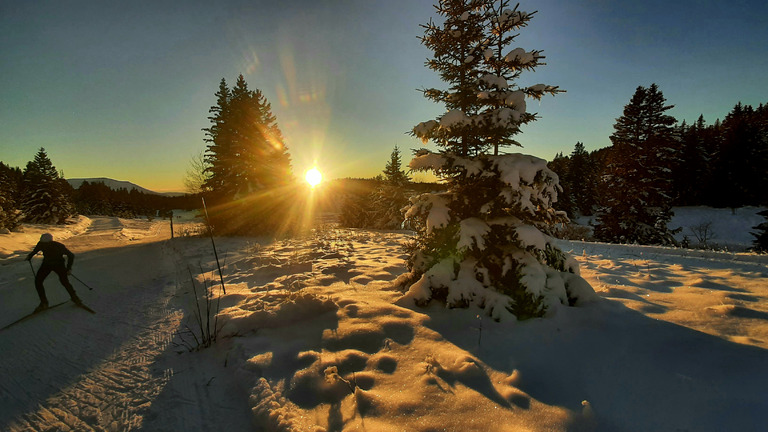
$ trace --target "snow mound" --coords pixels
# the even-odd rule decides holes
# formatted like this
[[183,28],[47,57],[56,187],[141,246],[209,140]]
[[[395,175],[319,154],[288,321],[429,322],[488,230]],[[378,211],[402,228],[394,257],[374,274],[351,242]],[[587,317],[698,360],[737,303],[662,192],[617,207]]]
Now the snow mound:
[[280,292],[264,294],[239,305],[222,310],[220,317],[225,324],[222,329],[222,335],[244,334],[264,328],[274,328],[290,326],[305,320],[312,319],[319,315],[337,310],[338,306],[330,299],[322,299],[309,294],[299,293]]
[[78,215],[67,220],[65,224],[59,225],[23,224],[19,229],[8,234],[0,234],[0,259],[7,259],[22,256],[31,251],[39,240],[40,236],[44,233],[51,233],[56,241],[63,241],[82,234],[86,232],[91,225],[92,220],[86,216]]

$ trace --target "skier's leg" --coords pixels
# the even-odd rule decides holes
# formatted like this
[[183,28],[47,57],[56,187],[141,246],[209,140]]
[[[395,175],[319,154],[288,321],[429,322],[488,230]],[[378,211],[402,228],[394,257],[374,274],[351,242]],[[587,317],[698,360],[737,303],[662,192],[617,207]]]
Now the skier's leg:
[[43,282],[52,270],[52,268],[44,264],[38,269],[35,279],[35,287],[37,291],[40,301],[41,306],[47,307],[48,302],[43,284]]
[[60,283],[64,286],[71,298],[73,302],[79,304],[81,301],[77,295],[72,285],[68,279],[68,271],[64,266],[60,266],[53,269],[57,274],[59,278]]

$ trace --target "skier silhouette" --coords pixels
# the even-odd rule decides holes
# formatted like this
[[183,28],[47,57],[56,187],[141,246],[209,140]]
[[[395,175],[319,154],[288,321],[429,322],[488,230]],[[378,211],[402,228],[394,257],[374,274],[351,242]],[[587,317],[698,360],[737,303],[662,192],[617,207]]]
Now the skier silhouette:
[[[81,305],[82,303],[68,279],[68,275],[72,268],[74,258],[74,254],[70,251],[61,243],[53,241],[53,235],[46,233],[41,235],[40,239],[33,251],[29,253],[25,260],[30,261],[35,254],[41,251],[43,252],[43,261],[35,276],[35,287],[40,299],[40,305],[34,310],[37,312],[48,308],[48,302],[43,284],[43,282],[52,271],[58,275],[60,283],[64,286],[75,304]],[[68,257],[65,267],[64,254]]]

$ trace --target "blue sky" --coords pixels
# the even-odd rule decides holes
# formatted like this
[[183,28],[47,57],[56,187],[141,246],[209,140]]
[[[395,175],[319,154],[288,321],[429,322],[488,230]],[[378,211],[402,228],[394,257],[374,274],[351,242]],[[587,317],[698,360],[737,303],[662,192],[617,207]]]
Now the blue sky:
[[[369,177],[381,172],[395,144],[407,153],[421,143],[405,134],[410,128],[443,112],[442,107],[425,100],[416,88],[442,86],[435,73],[423,66],[430,52],[419,44],[420,26],[434,16],[432,1],[412,0],[219,1],[15,1],[0,1],[0,161],[22,168],[42,146],[66,177],[106,177],[131,181],[153,190],[180,190],[191,157],[205,149],[202,130],[221,77],[232,83],[241,72],[251,87],[261,89],[272,104],[298,174],[316,163],[327,177]],[[539,0],[521,2],[520,9],[539,12],[513,45],[545,51],[547,65],[520,77],[523,85],[542,83],[561,86],[567,93],[527,104],[542,117],[516,137],[525,147],[516,150],[548,159],[558,152],[569,153],[578,140],[590,150],[608,146],[613,124],[637,87],[657,83],[669,102],[677,106],[669,112],[679,120],[693,121],[702,113],[709,124],[724,116],[738,101],[755,106],[768,100],[768,1],[676,1]]]

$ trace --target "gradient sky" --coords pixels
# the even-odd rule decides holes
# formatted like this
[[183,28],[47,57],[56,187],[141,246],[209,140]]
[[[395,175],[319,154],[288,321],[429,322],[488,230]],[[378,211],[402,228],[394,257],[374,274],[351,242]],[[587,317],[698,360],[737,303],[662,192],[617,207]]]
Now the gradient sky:
[[[316,162],[326,177],[368,177],[381,173],[395,144],[407,155],[421,143],[405,134],[417,123],[437,117],[444,108],[425,100],[416,88],[445,86],[423,65],[430,52],[419,43],[420,25],[436,15],[429,0],[139,1],[2,0],[0,8],[0,161],[23,168],[40,147],[45,147],[52,162],[68,177],[105,177],[130,181],[156,191],[183,190],[182,180],[191,158],[205,148],[201,128],[208,127],[208,113],[221,77],[232,84],[241,72],[251,88],[261,89],[271,103],[298,175]],[[525,127],[517,138],[525,148],[512,150],[550,159],[558,152],[570,153],[578,140],[590,150],[608,146],[613,124],[638,86],[658,83],[678,120],[693,121],[702,113],[709,124],[724,116],[738,101],[755,106],[768,100],[768,3],[764,0],[739,1],[535,0],[521,1],[520,10],[539,12],[510,48],[543,49],[548,64],[522,76],[520,85],[542,83],[562,86],[566,93],[527,104],[541,119]]]

